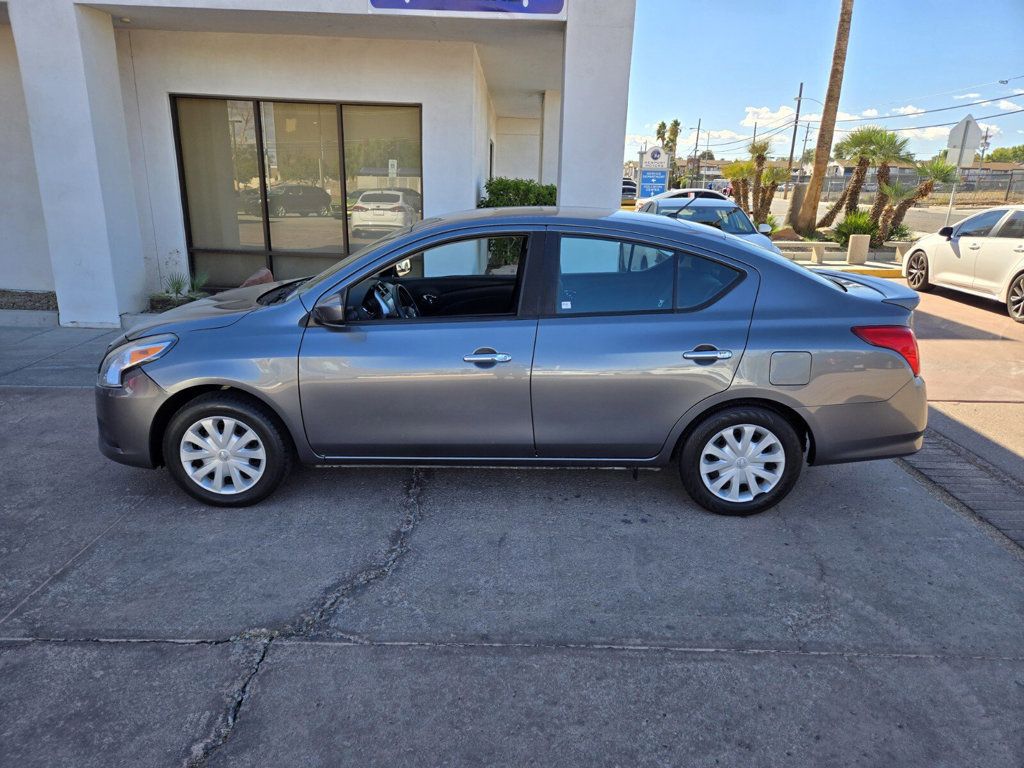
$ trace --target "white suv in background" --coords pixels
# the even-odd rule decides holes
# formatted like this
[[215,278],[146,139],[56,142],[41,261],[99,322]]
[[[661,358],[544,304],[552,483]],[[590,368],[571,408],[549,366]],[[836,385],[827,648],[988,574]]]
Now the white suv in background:
[[393,231],[410,226],[419,219],[418,194],[410,191],[397,189],[376,189],[363,192],[351,208],[351,230],[353,235],[358,231]]
[[923,292],[937,285],[1005,303],[1012,319],[1024,323],[1024,205],[999,207],[980,212],[951,227],[943,227],[938,233],[925,236],[913,244],[904,257],[902,271],[910,287]]

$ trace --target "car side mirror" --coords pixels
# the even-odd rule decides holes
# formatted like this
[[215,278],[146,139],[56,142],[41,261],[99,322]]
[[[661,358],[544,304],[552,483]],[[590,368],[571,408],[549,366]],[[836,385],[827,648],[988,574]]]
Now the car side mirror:
[[948,239],[952,239],[953,234],[954,230],[952,226],[944,226],[938,231],[938,235],[945,237]]
[[312,311],[312,316],[317,324],[327,327],[332,327],[343,326],[345,323],[345,309],[341,293],[338,293],[320,300],[315,306]]
[[770,235],[772,232],[772,226],[766,223],[761,223],[763,224],[758,225],[758,232],[764,235]]

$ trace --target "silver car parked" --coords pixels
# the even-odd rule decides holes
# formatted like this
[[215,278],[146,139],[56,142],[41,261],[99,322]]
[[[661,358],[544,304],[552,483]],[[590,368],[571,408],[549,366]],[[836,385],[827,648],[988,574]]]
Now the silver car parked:
[[691,497],[711,512],[746,516],[778,503],[794,486],[802,466],[897,456],[918,450],[926,421],[926,396],[910,319],[919,296],[900,284],[864,276],[809,271],[716,229],[645,215],[541,208],[484,210],[427,220],[378,242],[312,279],[232,290],[157,316],[113,344],[100,365],[96,394],[101,450],[112,459],[140,467],[166,466],[184,490],[211,505],[247,505],[263,499],[283,481],[293,460],[317,464],[460,464],[661,467],[676,465]]

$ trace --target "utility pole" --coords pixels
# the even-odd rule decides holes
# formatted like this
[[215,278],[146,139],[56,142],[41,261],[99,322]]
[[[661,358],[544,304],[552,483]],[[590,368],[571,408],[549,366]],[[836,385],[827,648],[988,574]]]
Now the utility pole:
[[806,124],[805,136],[803,142],[803,146],[801,158],[806,154],[807,145],[809,134],[810,127],[810,123]]
[[699,169],[698,150],[699,152],[699,135],[701,127],[701,117],[698,120],[698,125],[696,131],[696,135],[694,153],[694,177],[696,174]]
[[797,103],[790,149],[787,172],[787,178],[783,196],[784,200],[788,198],[788,188],[792,180],[792,170],[794,157],[795,145],[798,129],[800,110],[802,101],[803,83],[801,81],[796,101]]
[[[705,152],[706,154],[710,152],[710,129],[706,134],[706,148]],[[702,186],[704,186],[705,176],[702,172]],[[711,158],[706,158],[706,163],[709,159]]]
[[753,132],[752,143],[756,143],[757,131],[757,121],[755,121],[754,124],[753,128]]

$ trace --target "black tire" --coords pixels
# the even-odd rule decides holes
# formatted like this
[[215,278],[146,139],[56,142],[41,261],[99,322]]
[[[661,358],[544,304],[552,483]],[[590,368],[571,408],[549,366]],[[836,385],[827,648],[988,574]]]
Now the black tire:
[[933,289],[933,285],[929,281],[930,274],[927,256],[923,251],[917,250],[910,255],[907,263],[908,267],[907,282],[909,287],[919,292],[927,292]]
[[278,205],[272,213],[273,217],[282,218],[286,216],[287,212],[286,208],[282,205]]
[[[237,396],[215,392],[199,396],[186,404],[172,417],[164,433],[162,444],[164,461],[172,477],[185,492],[206,504],[223,507],[240,507],[255,504],[269,496],[280,484],[290,471],[293,455],[291,444],[267,408]],[[203,487],[190,477],[180,457],[181,443],[186,431],[200,420],[205,418],[220,419],[228,418],[236,420],[256,433],[265,456],[262,474],[251,487],[239,492],[219,493]]]
[[1007,300],[1006,304],[1008,313],[1013,320],[1020,323],[1024,323],[1024,272],[1011,280],[1007,293]]
[[[711,414],[698,424],[687,437],[679,456],[679,469],[684,488],[695,502],[714,514],[730,516],[748,516],[764,511],[781,501],[792,489],[800,473],[804,459],[801,439],[792,425],[781,415],[769,409],[753,406],[737,406]],[[702,453],[713,437],[732,426],[739,429],[741,424],[756,427],[755,435],[773,434],[780,446],[784,460],[781,476],[770,490],[753,494],[750,500],[730,501],[719,497],[706,485],[701,470]],[[767,463],[763,466],[773,472],[777,470],[777,463]],[[738,488],[751,491],[745,484],[738,484]]]

